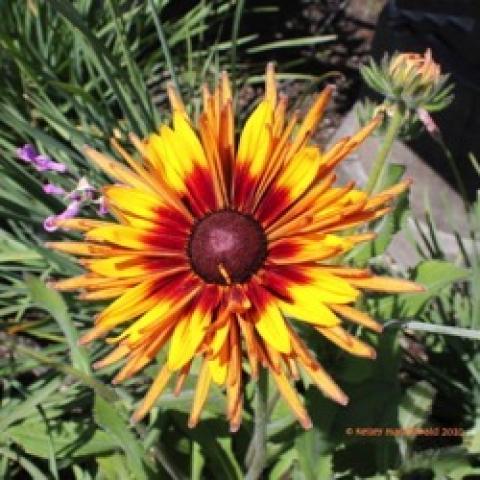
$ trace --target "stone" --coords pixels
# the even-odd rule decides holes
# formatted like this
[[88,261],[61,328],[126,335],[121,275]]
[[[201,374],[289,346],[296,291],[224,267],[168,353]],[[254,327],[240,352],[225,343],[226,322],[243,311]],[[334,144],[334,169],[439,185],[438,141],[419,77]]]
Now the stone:
[[[451,187],[449,183],[407,146],[400,141],[396,141],[390,153],[389,162],[406,166],[405,178],[413,178],[413,183],[409,193],[409,199],[413,217],[408,219],[408,230],[416,240],[421,242],[419,233],[413,219],[417,219],[423,231],[428,232],[425,220],[425,212],[429,210],[436,225],[436,232],[440,246],[451,260],[459,255],[459,250],[453,232],[457,231],[464,237],[466,245],[471,247],[471,243],[468,237],[468,224],[462,199],[455,189]],[[348,181],[353,180],[360,186],[364,186],[380,146],[381,138],[376,135],[371,135],[357,151],[339,165],[337,171],[339,184],[343,184]],[[398,232],[387,252],[399,266],[408,267],[414,266],[420,259],[419,255],[406,232]],[[332,139],[331,144],[343,137],[353,135],[359,127],[354,107],[344,118],[342,123]]]

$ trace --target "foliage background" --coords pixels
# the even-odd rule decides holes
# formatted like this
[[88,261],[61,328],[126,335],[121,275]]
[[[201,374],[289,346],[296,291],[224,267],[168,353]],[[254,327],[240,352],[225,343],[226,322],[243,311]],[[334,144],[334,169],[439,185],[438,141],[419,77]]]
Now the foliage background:
[[[185,427],[196,379],[194,374],[178,399],[167,391],[146,424],[131,426],[127,418],[157,371],[154,364],[140,376],[112,389],[108,384],[114,369],[93,373],[89,366],[107,350],[99,341],[89,348],[77,347],[79,332],[87,329],[102,305],[81,302],[74,295],[61,295],[48,288],[48,279],[77,274],[81,269],[72,259],[44,248],[43,218],[66,208],[62,200],[45,194],[41,185],[48,179],[71,191],[80,175],[97,185],[107,180],[79,153],[84,143],[110,152],[109,140],[115,128],[124,140],[130,130],[143,136],[169,117],[164,88],[168,79],[177,84],[193,116],[200,110],[200,84],[214,83],[221,70],[226,68],[237,83],[237,116],[242,119],[254,105],[266,60],[277,59],[283,89],[297,94],[292,107],[299,106],[333,74],[322,61],[338,40],[332,21],[317,24],[317,30],[300,36],[295,29],[270,36],[260,28],[269,21],[278,22],[291,10],[312,3],[323,9],[328,2],[293,2],[287,9],[282,2],[208,1],[45,0],[15,0],[0,3],[0,62],[0,152],[0,478],[67,479],[240,479],[246,473],[246,454],[252,430],[253,384],[247,386],[245,415],[239,433],[231,435],[223,418],[223,392],[213,390],[200,425],[192,431]],[[436,239],[434,219],[426,212],[426,229],[417,247],[424,260],[408,275],[428,287],[427,293],[410,296],[377,296],[368,298],[364,307],[389,326],[380,338],[357,331],[379,350],[376,362],[351,358],[305,331],[304,337],[352,399],[348,408],[336,406],[308,384],[301,391],[314,422],[314,429],[304,432],[271,388],[266,479],[382,478],[474,478],[479,475],[480,431],[477,419],[480,406],[480,360],[478,343],[467,338],[415,333],[400,327],[403,321],[413,319],[441,326],[459,326],[478,331],[480,319],[480,254],[467,248],[458,234],[458,259],[447,259]],[[389,268],[383,255],[393,235],[405,226],[409,203],[405,197],[388,217],[377,226],[379,237],[348,260],[361,265],[368,261],[380,272]],[[439,437],[366,437],[348,434],[348,427],[433,427],[460,427],[463,435]],[[15,148],[25,143],[34,143],[41,151],[66,164],[73,175],[37,174],[15,158]],[[480,203],[475,203],[469,214],[473,240],[480,224]],[[403,172],[398,166],[390,166],[389,180],[392,184]],[[75,235],[61,232],[48,235],[48,240]]]

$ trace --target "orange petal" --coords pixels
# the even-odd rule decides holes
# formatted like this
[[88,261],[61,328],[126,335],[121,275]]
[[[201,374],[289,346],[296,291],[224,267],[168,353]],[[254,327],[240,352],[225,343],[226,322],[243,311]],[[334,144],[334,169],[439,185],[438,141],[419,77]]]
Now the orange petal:
[[346,305],[333,304],[329,304],[329,306],[332,310],[351,321],[358,324],[366,327],[381,334],[383,326],[365,313],[361,312],[354,308]]
[[140,177],[124,166],[110,157],[95,150],[89,146],[85,146],[83,149],[84,154],[94,163],[98,165],[103,171],[121,183],[126,184],[141,190],[151,190],[148,185]]
[[265,79],[265,99],[269,101],[273,108],[276,105],[277,93],[275,77],[275,66],[273,62],[269,62],[267,65]]
[[329,102],[334,89],[334,86],[328,85],[317,97],[304,119],[289,150],[288,156],[295,154],[301,146],[305,144],[315,131],[318,124],[321,119],[326,108]]
[[118,345],[115,349],[102,359],[94,363],[93,366],[94,369],[99,369],[104,368],[112,364],[117,362],[123,358],[130,353],[130,349],[125,345]]
[[373,276],[368,278],[352,278],[348,280],[350,284],[357,287],[375,291],[397,293],[417,293],[425,291],[425,287],[417,283],[407,280],[390,277]]
[[278,389],[285,400],[297,418],[304,429],[310,429],[312,426],[312,422],[305,409],[301,403],[295,391],[292,387],[283,373],[277,372],[273,369],[271,373],[277,385]]
[[335,327],[315,327],[317,331],[326,337],[330,341],[346,351],[356,356],[374,359],[376,358],[376,353],[373,348],[347,332],[341,327],[337,326]]
[[134,413],[131,419],[132,423],[136,423],[143,419],[152,407],[157,399],[161,394],[167,385],[172,373],[170,371],[166,365],[165,365],[157,376],[154,381],[143,400],[142,404],[140,406]]
[[204,404],[207,398],[211,381],[211,376],[210,369],[208,365],[208,362],[204,360],[201,367],[196,388],[191,412],[188,423],[188,428],[194,428],[198,422]]
[[327,397],[344,406],[348,404],[348,397],[334,381],[328,373],[319,365],[314,368],[307,364],[302,364],[302,366],[307,372],[313,381],[318,387]]

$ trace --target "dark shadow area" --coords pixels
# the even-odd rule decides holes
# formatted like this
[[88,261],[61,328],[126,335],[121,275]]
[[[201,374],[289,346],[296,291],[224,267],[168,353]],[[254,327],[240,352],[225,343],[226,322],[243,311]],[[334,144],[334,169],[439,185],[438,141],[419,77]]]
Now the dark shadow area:
[[[451,75],[451,79],[455,85],[455,99],[447,109],[433,116],[444,136],[446,143],[459,167],[471,200],[475,199],[477,190],[480,186],[480,180],[468,157],[470,151],[478,158],[480,154],[480,4],[474,0],[439,0],[433,1],[391,0],[384,9],[380,16],[372,48],[373,57],[380,60],[386,52],[405,51],[423,52],[428,48],[432,49],[434,59],[441,64],[442,71]],[[428,135],[422,135],[419,139],[412,142],[411,147],[449,183],[456,188],[453,177],[445,157],[439,146]]]

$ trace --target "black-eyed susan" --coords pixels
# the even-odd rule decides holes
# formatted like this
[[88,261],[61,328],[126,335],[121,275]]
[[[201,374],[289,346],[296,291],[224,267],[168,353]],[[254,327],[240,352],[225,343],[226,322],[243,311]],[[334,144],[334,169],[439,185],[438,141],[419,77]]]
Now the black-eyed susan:
[[58,220],[58,226],[84,232],[85,242],[49,243],[52,248],[87,258],[80,261],[89,273],[54,283],[58,290],[84,289],[83,299],[116,299],[96,317],[94,327],[80,339],[83,345],[122,327],[117,336],[107,340],[116,347],[108,356],[96,364],[98,368],[124,361],[114,383],[130,378],[147,365],[163,347],[168,349],[167,358],[133,418],[137,421],[143,418],[172,379],[174,392],[179,393],[195,359],[201,364],[189,424],[196,425],[212,381],[226,389],[227,413],[233,432],[240,426],[243,400],[242,373],[244,367],[256,379],[260,368],[267,368],[287,403],[306,429],[311,422],[291,383],[302,369],[329,398],[346,405],[347,397],[309,351],[295,330],[295,322],[307,322],[320,334],[352,354],[373,359],[375,350],[342,328],[342,318],[379,332],[382,326],[352,306],[363,289],[394,292],[416,291],[420,287],[407,281],[374,276],[369,270],[339,266],[331,261],[361,242],[372,239],[371,233],[337,234],[386,214],[389,202],[409,185],[405,181],[370,198],[351,184],[334,188],[334,167],[377,127],[377,118],[351,138],[345,138],[326,153],[309,142],[333,91],[326,87],[299,125],[296,113],[286,122],[287,98],[277,95],[273,67],[267,67],[265,96],[246,122],[236,147],[232,95],[226,73],[212,95],[206,87],[203,93],[204,108],[195,129],[174,89],[168,89],[173,112],[173,126],[162,125],[159,131],[142,140],[130,135],[139,155],[136,160],[113,139],[113,145],[128,167],[88,147],[84,154],[118,182],[102,189],[114,222],[80,218]]

